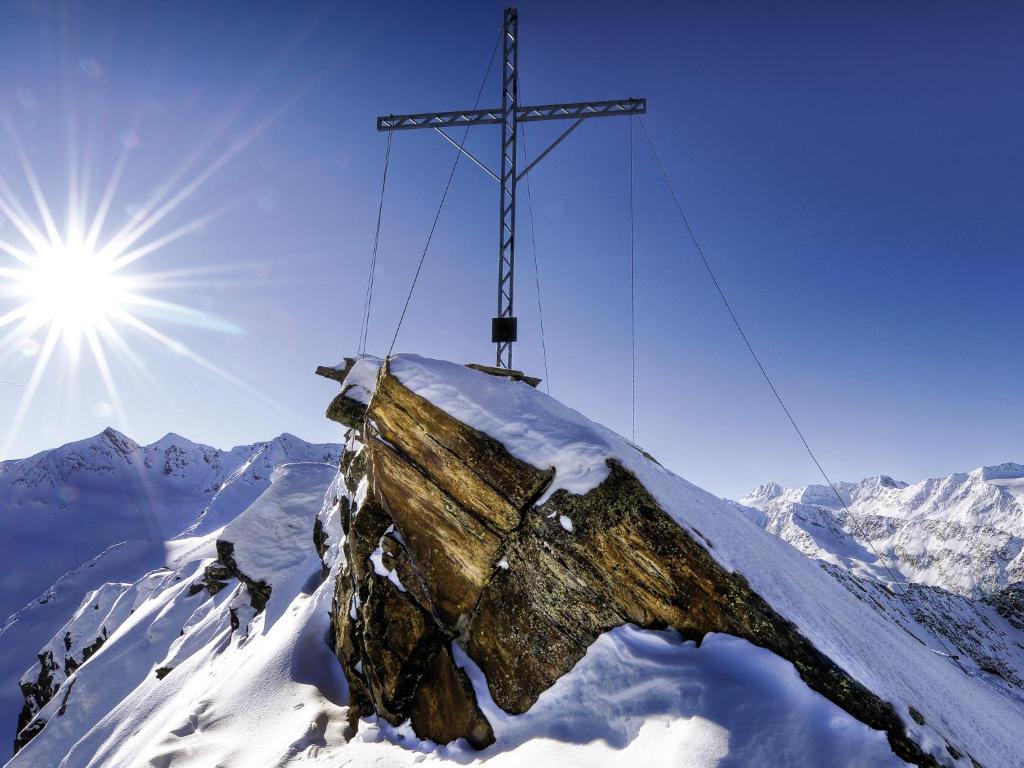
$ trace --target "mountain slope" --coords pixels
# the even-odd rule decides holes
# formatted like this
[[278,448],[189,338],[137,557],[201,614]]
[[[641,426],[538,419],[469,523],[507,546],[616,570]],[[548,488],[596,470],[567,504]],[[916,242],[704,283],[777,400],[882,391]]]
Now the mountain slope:
[[1024,465],[1009,463],[907,485],[882,476],[836,486],[853,516],[849,515],[829,487],[814,485],[789,490],[774,483],[763,485],[738,502],[763,513],[763,526],[809,556],[839,565],[855,573],[891,582],[886,564],[899,579],[939,587],[973,598],[988,595],[1024,579]]
[[[416,765],[822,765],[1015,766],[1024,722],[1024,704],[1013,686],[981,663],[948,659],[924,616],[953,612],[972,626],[999,619],[993,612],[973,614],[959,602],[938,602],[922,611],[890,601],[883,586],[836,567],[836,577],[763,528],[765,514],[712,496],[669,472],[635,445],[521,382],[438,361],[400,354],[385,364],[366,357],[337,370],[345,400],[345,372],[357,375],[359,396],[328,410],[351,427],[339,470],[316,463],[283,464],[245,511],[207,534],[202,520],[178,546],[178,561],[130,583],[102,588],[45,644],[62,685],[27,726],[32,739],[9,763],[10,768],[327,766]],[[985,652],[1019,672],[1016,628],[998,621]],[[106,639],[85,658],[86,638],[99,626]],[[37,682],[48,679],[42,662],[28,676]]]
[[[223,535],[233,539],[240,562],[251,555],[260,559],[253,573],[272,587],[273,602],[257,616],[250,610],[248,586],[237,581],[212,596],[204,588],[204,572],[212,557],[153,572],[132,585],[110,586],[111,598],[100,610],[107,615],[119,613],[104,644],[65,680],[60,690],[38,714],[47,726],[20,751],[10,766],[159,765],[180,764],[198,743],[204,746],[193,755],[201,766],[233,759],[236,765],[267,765],[270,755],[260,737],[271,721],[301,737],[313,715],[302,709],[316,701],[329,706],[321,691],[339,701],[345,696],[343,681],[324,641],[327,629],[325,595],[316,592],[322,576],[312,537],[312,521],[335,471],[330,465],[305,463],[281,465],[271,473],[271,484],[252,505],[224,528]],[[259,702],[258,690],[280,694],[293,675],[313,674],[304,696]],[[48,647],[59,652],[65,646],[60,633]],[[217,730],[229,732],[232,738],[216,739]]]
[[0,555],[8,566],[0,575],[0,615],[5,616],[27,603],[61,576],[112,545],[122,541],[165,542],[189,527],[202,534],[214,528],[221,495],[235,496],[228,505],[236,515],[267,487],[271,467],[287,461],[336,461],[337,447],[309,444],[287,434],[268,442],[236,447],[227,451],[201,445],[172,434],[143,447],[111,428],[96,436],[24,459],[0,463],[0,525],[5,532]]
[[110,428],[99,435],[24,459],[0,463],[0,547],[0,603],[7,618],[0,627],[0,720],[11,733],[23,700],[17,682],[34,658],[37,650],[66,622],[87,594],[108,582],[132,582],[151,570],[213,554],[212,532],[237,515],[269,487],[273,467],[292,461],[337,462],[338,445],[312,445],[286,434],[266,442],[221,451],[172,434],[144,447]]

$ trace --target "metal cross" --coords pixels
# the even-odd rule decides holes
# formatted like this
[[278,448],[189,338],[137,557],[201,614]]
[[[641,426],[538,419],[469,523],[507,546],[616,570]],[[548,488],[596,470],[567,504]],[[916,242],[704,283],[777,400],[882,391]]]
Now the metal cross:
[[[500,185],[500,206],[497,316],[492,319],[492,342],[496,344],[496,364],[498,368],[512,369],[512,345],[517,339],[517,319],[513,313],[514,295],[516,184],[585,120],[596,117],[646,114],[646,99],[629,98],[620,100],[520,106],[518,102],[518,13],[514,7],[504,10],[503,37],[502,96],[500,108],[382,116],[377,117],[377,131],[389,131],[431,128],[459,150]],[[572,120],[572,124],[523,170],[517,173],[517,123],[547,120]],[[501,125],[501,153],[499,173],[495,173],[445,132],[445,127]]]

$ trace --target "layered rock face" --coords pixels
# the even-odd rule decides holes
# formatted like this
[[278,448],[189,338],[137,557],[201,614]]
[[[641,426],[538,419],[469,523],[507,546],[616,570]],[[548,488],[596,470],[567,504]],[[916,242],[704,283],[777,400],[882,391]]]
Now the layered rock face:
[[[791,662],[804,683],[862,722],[885,733],[894,754],[920,767],[972,760],[963,747],[943,738],[925,748],[911,735],[894,707],[849,675],[756,592],[741,573],[725,568],[714,555],[714,544],[697,529],[680,525],[624,463],[608,459],[606,478],[583,494],[549,488],[556,471],[538,468],[512,455],[503,443],[464,423],[405,385],[386,363],[364,357],[327,370],[344,387],[327,414],[350,428],[334,504],[317,525],[317,547],[337,576],[332,617],[334,647],[351,687],[351,721],[374,713],[396,726],[409,720],[417,735],[442,744],[461,737],[480,749],[495,739],[465,669],[467,657],[484,675],[492,700],[507,713],[522,713],[579,661],[600,634],[629,622],[643,628],[671,628],[699,643],[710,631],[741,637]],[[371,398],[365,382],[377,374]]]

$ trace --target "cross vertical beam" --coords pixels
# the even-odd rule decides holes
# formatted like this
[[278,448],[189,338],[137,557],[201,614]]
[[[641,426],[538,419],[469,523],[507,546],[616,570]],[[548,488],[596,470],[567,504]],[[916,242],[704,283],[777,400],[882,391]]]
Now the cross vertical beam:
[[508,8],[504,11],[501,125],[500,213],[497,314],[492,323],[492,340],[496,345],[496,365],[500,368],[512,369],[512,345],[517,339],[517,321],[514,315],[515,216],[517,144],[518,71],[518,14],[516,9]]

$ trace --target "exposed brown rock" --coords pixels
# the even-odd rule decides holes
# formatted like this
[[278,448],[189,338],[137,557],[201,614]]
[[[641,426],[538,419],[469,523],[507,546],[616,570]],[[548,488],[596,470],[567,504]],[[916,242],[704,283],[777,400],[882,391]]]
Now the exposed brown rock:
[[355,358],[346,357],[343,361],[342,365],[338,367],[319,365],[315,370],[315,374],[327,378],[343,383],[355,362]]
[[446,643],[434,657],[433,663],[421,681],[411,713],[412,726],[417,734],[439,743],[447,743],[459,738],[466,738],[469,743],[480,750],[494,742],[494,735],[490,725],[477,706],[471,682],[463,670],[456,667],[449,647]]
[[[346,562],[335,587],[334,644],[353,691],[354,712],[379,714],[393,724],[410,718],[418,735],[443,743],[461,737],[480,747],[494,739],[464,672],[452,662],[451,642],[458,642],[484,673],[494,701],[510,714],[526,711],[541,693],[572,668],[601,633],[628,622],[647,628],[673,628],[698,643],[709,631],[740,636],[791,661],[805,683],[869,726],[886,732],[894,753],[919,767],[938,764],[909,738],[894,709],[844,672],[752,590],[742,575],[725,571],[709,553],[706,539],[679,526],[626,468],[609,461],[609,478],[582,496],[559,491],[539,509],[533,506],[554,475],[517,460],[497,441],[463,424],[404,387],[384,364],[360,434],[366,448],[342,457],[342,473],[352,498],[364,471],[370,482],[366,499],[358,509],[343,505]],[[380,547],[379,562],[396,576],[403,589],[375,570],[369,558]],[[562,514],[574,522],[571,534],[560,526]]]
[[515,381],[522,381],[535,388],[541,383],[542,379],[526,375],[524,372],[513,369],[502,368],[474,363],[468,363],[465,367],[495,376],[505,377]]
[[332,400],[327,409],[325,415],[329,419],[351,428],[360,428],[366,412],[366,406],[361,402],[349,397],[344,390]]
[[371,477],[375,491],[381,498],[405,542],[418,577],[431,597],[435,609],[451,624],[472,610],[497,557],[501,541],[498,534],[430,481],[425,475],[399,456],[389,445],[378,443],[373,454]]
[[[369,415],[379,434],[458,501],[500,530],[508,530],[518,523],[519,512],[538,498],[553,478],[553,470],[539,470],[512,457],[500,442],[466,426],[401,385],[385,363],[370,406]],[[373,461],[380,440],[371,440],[369,459]]]

